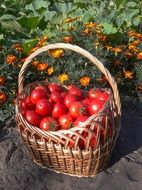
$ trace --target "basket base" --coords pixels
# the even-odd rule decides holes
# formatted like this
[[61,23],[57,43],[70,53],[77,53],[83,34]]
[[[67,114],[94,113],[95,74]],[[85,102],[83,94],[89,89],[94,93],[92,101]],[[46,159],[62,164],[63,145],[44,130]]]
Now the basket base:
[[105,170],[106,168],[107,170],[107,166],[106,166],[100,170],[99,169],[98,173],[94,175],[80,175],[67,173],[53,169],[46,166],[44,166],[35,160],[33,158],[33,162],[43,168],[56,173],[59,174],[63,174],[67,176],[77,177],[82,178],[83,177],[87,178],[88,177],[92,177],[92,178],[97,176],[97,174],[101,172]]

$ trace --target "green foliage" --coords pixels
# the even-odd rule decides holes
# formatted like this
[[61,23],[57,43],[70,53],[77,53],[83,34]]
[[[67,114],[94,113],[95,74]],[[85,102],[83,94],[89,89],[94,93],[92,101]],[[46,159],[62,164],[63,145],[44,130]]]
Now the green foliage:
[[[17,82],[18,74],[22,64],[21,59],[26,57],[33,48],[38,47],[38,43],[47,35],[49,39],[44,44],[50,43],[63,42],[64,36],[71,36],[73,40],[73,43],[78,45],[89,51],[103,62],[117,81],[122,96],[137,97],[136,86],[142,83],[142,72],[141,61],[136,59],[137,53],[142,52],[142,42],[137,47],[137,51],[132,52],[128,47],[134,41],[138,38],[128,36],[128,31],[132,30],[138,33],[141,33],[142,27],[142,2],[138,0],[103,0],[105,1],[97,0],[65,0],[24,0],[20,1],[16,0],[6,0],[0,3],[0,61],[0,76],[4,76],[7,81],[5,85],[0,86],[0,91],[5,92],[8,96],[7,103],[0,105],[0,120],[4,120],[9,117],[14,113],[14,105],[12,102],[16,96],[17,88]],[[90,88],[95,82],[95,85],[101,85],[98,81],[102,76],[95,67],[85,59],[70,52],[65,52],[65,57],[56,59],[46,54],[38,58],[38,61],[44,62],[49,64],[49,66],[54,68],[54,74],[47,77],[51,82],[52,81],[58,81],[58,76],[63,73],[68,73],[70,80],[66,82],[72,82],[80,85],[80,78],[84,76],[90,76],[91,80],[90,86],[85,88]],[[37,71],[36,67],[31,66],[26,76],[25,83],[29,83],[37,79],[42,80],[46,78],[47,76],[47,69],[44,71]],[[8,65],[6,62],[6,57],[11,54],[15,55],[17,59],[13,64]],[[23,52],[19,52],[10,46],[16,43],[21,43],[23,48]],[[88,33],[83,32],[86,28],[85,24],[90,22],[96,23],[96,27],[88,28],[87,27]],[[105,46],[112,46],[111,49],[116,48],[121,48],[122,52],[109,51]],[[125,71],[131,71],[133,75],[131,79],[124,75]],[[128,52],[133,55],[129,60],[124,54]],[[117,60],[121,63],[118,66],[113,63]],[[107,41],[103,40],[103,37],[106,37]],[[67,22],[67,18],[72,20]],[[102,85],[106,85],[105,81]],[[68,29],[73,27],[73,30]],[[39,45],[40,48],[43,45]]]

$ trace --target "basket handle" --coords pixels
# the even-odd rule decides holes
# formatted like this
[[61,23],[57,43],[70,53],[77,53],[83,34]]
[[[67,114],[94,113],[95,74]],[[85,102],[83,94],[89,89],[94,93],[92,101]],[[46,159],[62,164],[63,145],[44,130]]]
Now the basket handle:
[[74,51],[82,55],[87,58],[97,66],[100,71],[104,74],[110,84],[112,88],[115,102],[117,109],[117,113],[120,119],[121,111],[121,109],[120,98],[118,90],[117,85],[114,79],[111,75],[110,73],[101,62],[87,51],[80,47],[75,45],[64,43],[57,43],[55,44],[50,44],[40,48],[30,55],[25,61],[20,71],[18,78],[18,89],[19,93],[21,93],[23,89],[23,81],[24,75],[29,64],[35,57],[43,52],[53,49],[59,49],[57,48],[68,49]]

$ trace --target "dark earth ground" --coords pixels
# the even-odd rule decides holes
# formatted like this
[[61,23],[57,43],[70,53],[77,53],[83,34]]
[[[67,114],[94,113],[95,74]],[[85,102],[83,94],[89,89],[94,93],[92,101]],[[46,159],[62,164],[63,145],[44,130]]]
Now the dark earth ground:
[[110,161],[109,168],[105,171],[98,174],[96,178],[83,178],[71,177],[60,174],[57,174],[41,168],[33,163],[30,159],[28,154],[23,144],[15,126],[15,122],[10,120],[6,122],[5,126],[0,126],[0,190],[142,190],[142,111],[139,107],[131,106],[131,107],[127,105],[123,110],[122,119],[122,125],[121,132]]

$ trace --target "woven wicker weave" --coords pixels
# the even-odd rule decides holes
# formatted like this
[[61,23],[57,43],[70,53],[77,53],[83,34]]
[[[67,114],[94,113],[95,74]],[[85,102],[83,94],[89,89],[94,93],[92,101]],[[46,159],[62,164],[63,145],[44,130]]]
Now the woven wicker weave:
[[[94,176],[103,169],[107,167],[110,155],[114,146],[119,133],[120,127],[121,107],[119,94],[116,83],[111,75],[101,62],[85,50],[77,46],[69,44],[57,43],[59,44],[54,44],[48,45],[39,49],[30,55],[26,60],[23,65],[19,74],[18,84],[20,97],[24,95],[23,86],[23,80],[25,72],[29,64],[35,57],[43,52],[53,49],[59,48],[71,50],[76,52],[84,56],[97,66],[100,71],[105,75],[112,89],[112,96],[109,90],[110,96],[109,100],[105,104],[103,108],[98,113],[93,115],[87,119],[84,123],[77,127],[71,128],[67,130],[53,131],[46,132],[27,123],[20,112],[18,98],[16,105],[16,117],[18,128],[23,140],[32,156],[33,160],[38,164],[51,170],[69,175],[74,175],[80,177]],[[104,142],[102,145],[100,137],[100,132],[102,127],[106,128],[105,129],[104,138]],[[92,137],[96,138],[96,148],[92,149],[90,146],[90,142]],[[85,142],[85,147],[82,151],[77,144],[81,141]],[[109,132],[110,122],[113,129],[112,137],[109,137]],[[68,146],[70,142],[74,143],[74,148],[70,148]],[[85,139],[82,134],[86,132],[87,136]],[[97,128],[96,133],[93,132],[95,128]]]

